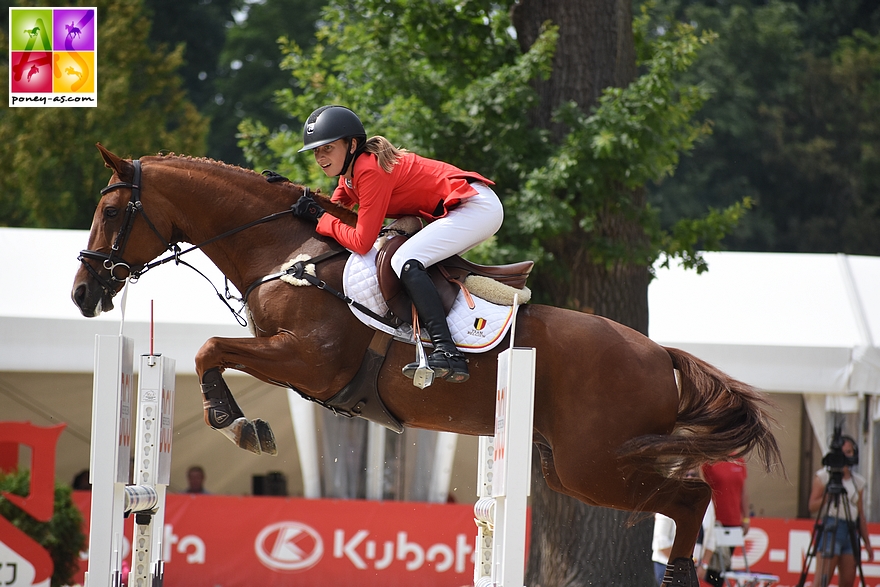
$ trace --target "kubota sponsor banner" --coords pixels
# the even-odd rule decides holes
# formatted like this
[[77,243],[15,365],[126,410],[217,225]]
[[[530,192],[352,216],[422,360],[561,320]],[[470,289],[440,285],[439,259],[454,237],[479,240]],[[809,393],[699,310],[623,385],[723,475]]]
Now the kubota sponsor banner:
[[[476,536],[472,505],[458,505],[352,500],[313,500],[272,497],[241,497],[169,494],[166,499],[164,538],[165,587],[215,586],[310,587],[349,585],[391,587],[396,585],[455,586],[471,584],[473,579],[473,555]],[[74,500],[83,513],[87,533],[90,504],[89,492],[74,492]],[[130,560],[131,522],[126,520],[124,558]],[[81,573],[86,570],[87,561],[82,562]]]
[[[354,500],[313,500],[273,497],[241,497],[168,494],[166,504],[164,537],[165,587],[180,587],[197,585],[231,587],[272,586],[336,587],[343,585],[395,587],[454,587],[473,584],[473,555],[476,533],[472,504],[455,505]],[[780,581],[774,587],[795,587],[798,583],[815,521],[803,519],[754,518],[746,540],[746,554],[752,571],[780,576]],[[866,587],[880,587],[880,560],[876,563],[863,562]],[[74,492],[74,500],[83,512],[88,532],[89,493]],[[880,524],[869,524],[872,545],[880,546]],[[126,523],[125,558],[130,560],[131,521]],[[740,548],[734,554],[734,568],[744,567]],[[811,587],[812,571],[807,576],[806,587]]]

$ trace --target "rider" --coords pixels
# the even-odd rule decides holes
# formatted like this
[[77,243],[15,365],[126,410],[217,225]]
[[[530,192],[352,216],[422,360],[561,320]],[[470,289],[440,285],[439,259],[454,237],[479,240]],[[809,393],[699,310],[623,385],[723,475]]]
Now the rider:
[[[350,227],[324,211],[307,193],[294,205],[294,214],[317,222],[316,232],[332,237],[351,250],[363,255],[373,246],[385,219],[413,215],[423,218],[429,223],[402,245],[392,257],[391,265],[413,303],[434,347],[427,361],[437,376],[456,383],[468,380],[467,361],[452,340],[441,299],[426,270],[429,266],[450,256],[465,252],[493,235],[502,225],[503,210],[500,200],[490,187],[494,183],[477,173],[461,170],[447,163],[426,158],[393,146],[385,137],[375,136],[368,139],[362,122],[354,112],[342,106],[328,105],[315,109],[304,125],[302,151],[314,150],[315,159],[327,176],[339,176],[339,182],[330,200],[347,207],[358,205],[358,219],[355,227]],[[403,374],[412,379],[419,364],[411,363],[404,367]]]

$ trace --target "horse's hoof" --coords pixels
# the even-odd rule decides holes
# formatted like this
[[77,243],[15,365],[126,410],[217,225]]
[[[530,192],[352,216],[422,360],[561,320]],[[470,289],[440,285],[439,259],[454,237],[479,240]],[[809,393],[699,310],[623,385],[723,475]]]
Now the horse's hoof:
[[680,557],[667,564],[666,572],[662,583],[662,587],[699,587],[699,581],[697,577],[696,570],[692,559],[684,557]]
[[258,418],[253,421],[261,450],[264,455],[277,456],[277,451],[274,433],[268,423]]
[[229,425],[223,428],[216,429],[237,446],[258,455],[262,453],[260,443],[254,423],[242,417],[238,418]]

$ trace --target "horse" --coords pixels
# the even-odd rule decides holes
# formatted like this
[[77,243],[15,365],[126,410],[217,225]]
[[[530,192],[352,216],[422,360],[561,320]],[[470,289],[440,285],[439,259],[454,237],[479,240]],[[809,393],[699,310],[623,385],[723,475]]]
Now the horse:
[[75,38],[81,36],[81,30],[76,26],[73,20],[70,25],[64,25],[67,30],[67,38]]
[[[332,239],[316,234],[313,224],[295,217],[289,209],[308,188],[286,180],[212,160],[169,154],[124,160],[98,144],[98,149],[112,175],[97,206],[70,296],[86,318],[113,309],[113,297],[127,280],[181,254],[178,243],[196,243],[245,298],[254,337],[208,339],[196,354],[195,365],[203,390],[206,422],[249,451],[272,453],[274,440],[266,422],[245,418],[221,377],[225,369],[239,370],[268,383],[293,389],[318,403],[326,402],[357,375],[375,333],[325,289],[342,289],[342,271],[348,252]],[[554,490],[593,505],[637,512],[660,512],[675,520],[677,528],[666,579],[674,585],[697,587],[697,577],[691,556],[712,491],[703,481],[685,478],[686,471],[703,463],[733,459],[757,450],[768,472],[782,459],[772,431],[771,406],[760,392],[682,350],[661,346],[638,332],[604,317],[540,304],[525,304],[518,310],[515,345],[537,349],[533,436],[546,482]],[[470,435],[494,434],[497,350],[469,356],[470,380],[459,385],[441,381],[422,391],[401,374],[401,368],[412,360],[413,345],[393,339],[375,378],[379,396],[388,413],[405,426]],[[278,273],[283,263],[302,254],[314,259],[321,287],[297,287],[264,277]],[[356,214],[319,193],[313,195],[330,214],[353,226]],[[209,415],[220,406],[240,424],[238,428]],[[165,251],[171,256],[153,262]]]

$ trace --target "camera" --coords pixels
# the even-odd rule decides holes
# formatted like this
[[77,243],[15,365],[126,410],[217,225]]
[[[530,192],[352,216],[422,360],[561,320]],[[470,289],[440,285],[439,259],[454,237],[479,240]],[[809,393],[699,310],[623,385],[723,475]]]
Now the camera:
[[[822,464],[832,473],[842,473],[845,466],[853,466],[858,464],[858,449],[854,439],[841,433],[841,426],[834,427],[834,434],[830,444],[829,451],[822,459]],[[853,456],[847,456],[843,451],[843,446],[846,441],[852,442],[854,448],[854,452]]]

